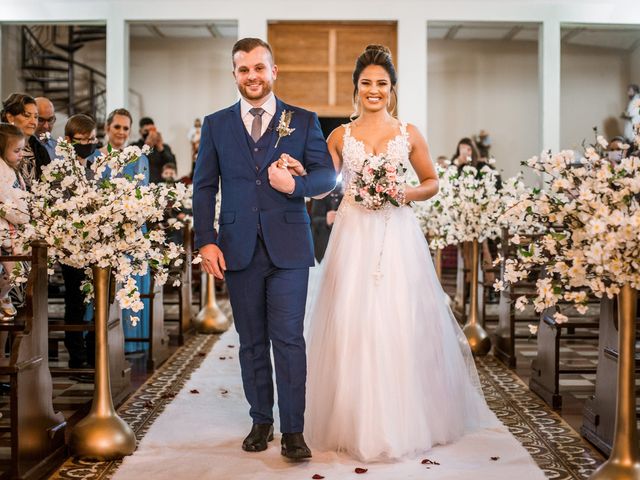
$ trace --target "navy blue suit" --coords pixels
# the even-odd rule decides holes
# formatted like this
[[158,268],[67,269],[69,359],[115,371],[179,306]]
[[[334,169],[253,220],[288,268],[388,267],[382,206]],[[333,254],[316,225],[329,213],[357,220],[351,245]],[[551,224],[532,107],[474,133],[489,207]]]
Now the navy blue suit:
[[[194,214],[195,248],[216,242],[223,252],[227,267],[226,277],[236,328],[240,337],[240,360],[245,394],[250,405],[250,414],[254,423],[272,423],[274,396],[270,348],[273,344],[282,433],[303,432],[304,422],[306,359],[303,325],[309,267],[314,264],[312,236],[304,198],[318,195],[334,189],[336,176],[316,114],[276,100],[276,112],[265,134],[255,143],[248,134],[240,116],[240,103],[207,116],[202,127],[200,146],[195,168],[193,208]],[[295,178],[295,189],[291,196],[277,191],[269,185],[268,167],[285,152],[305,165],[307,175]],[[293,112],[290,127],[296,129],[291,135],[281,138],[276,149],[278,121],[283,110]],[[218,234],[214,231],[215,199],[220,183],[222,191]]]

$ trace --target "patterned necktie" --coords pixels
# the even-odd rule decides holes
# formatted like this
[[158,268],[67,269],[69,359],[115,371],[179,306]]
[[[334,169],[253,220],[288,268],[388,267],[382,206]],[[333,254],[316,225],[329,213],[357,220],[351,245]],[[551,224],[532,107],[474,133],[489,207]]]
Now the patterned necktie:
[[258,141],[262,135],[262,116],[265,110],[261,108],[253,108],[249,111],[254,117],[252,122],[251,131],[251,136],[254,142],[259,142]]

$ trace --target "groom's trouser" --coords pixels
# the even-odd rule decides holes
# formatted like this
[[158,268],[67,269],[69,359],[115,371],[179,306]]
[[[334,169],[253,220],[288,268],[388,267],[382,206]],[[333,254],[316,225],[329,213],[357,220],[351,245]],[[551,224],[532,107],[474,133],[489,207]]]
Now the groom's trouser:
[[303,432],[304,423],[306,366],[306,351],[303,328],[308,279],[308,268],[296,269],[281,269],[274,266],[268,254],[262,239],[258,238],[253,258],[249,266],[242,271],[227,271],[225,275],[228,287],[233,313],[235,326],[240,336],[240,361],[245,394],[250,406],[250,414],[254,423],[266,424],[273,423],[274,394],[270,350],[270,344],[273,344],[281,433]]

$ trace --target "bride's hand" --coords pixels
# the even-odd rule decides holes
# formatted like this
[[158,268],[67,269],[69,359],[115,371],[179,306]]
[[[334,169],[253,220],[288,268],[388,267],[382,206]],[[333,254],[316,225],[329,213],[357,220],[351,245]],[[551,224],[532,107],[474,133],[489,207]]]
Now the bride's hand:
[[306,175],[307,173],[302,163],[297,160],[284,152],[280,157],[277,162],[277,166],[280,168],[287,168],[291,174],[291,175],[302,176]]

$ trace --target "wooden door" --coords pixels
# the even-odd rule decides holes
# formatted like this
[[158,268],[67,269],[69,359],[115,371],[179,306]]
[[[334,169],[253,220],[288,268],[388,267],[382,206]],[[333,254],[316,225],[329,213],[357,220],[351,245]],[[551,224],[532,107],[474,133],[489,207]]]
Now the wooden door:
[[353,91],[352,73],[357,58],[368,44],[380,44],[388,46],[395,60],[397,49],[397,22],[270,22],[268,29],[268,39],[274,51],[275,61],[279,69],[278,78],[275,85],[275,93],[286,102],[317,112],[321,117],[348,117],[353,111],[352,99]]

